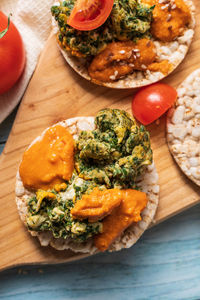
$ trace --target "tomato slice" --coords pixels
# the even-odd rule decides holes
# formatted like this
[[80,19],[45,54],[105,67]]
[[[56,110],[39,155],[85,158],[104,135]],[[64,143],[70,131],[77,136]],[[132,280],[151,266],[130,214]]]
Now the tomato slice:
[[133,99],[132,104],[132,110],[133,114],[142,124],[147,125],[151,123],[157,119],[163,114],[172,106],[175,101],[177,97],[177,91],[172,87],[166,84],[161,83],[157,83],[140,89],[136,94]]
[[70,26],[78,30],[87,31],[95,29],[102,25],[107,19],[109,16],[112,10],[114,0],[77,0],[67,22]]

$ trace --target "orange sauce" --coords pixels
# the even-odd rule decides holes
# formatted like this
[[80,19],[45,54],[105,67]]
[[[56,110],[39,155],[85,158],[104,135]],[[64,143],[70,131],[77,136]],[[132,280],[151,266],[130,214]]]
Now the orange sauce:
[[134,222],[139,222],[141,219],[140,213],[146,206],[148,201],[145,193],[136,190],[130,189],[125,190],[121,190],[123,200],[122,201],[119,207],[118,207],[108,216],[103,220],[103,232],[94,237],[94,243],[97,248],[101,251],[105,251],[120,234],[128,227]]
[[68,181],[71,177],[73,172],[74,166],[74,141],[72,136],[67,129],[60,125],[56,125],[49,128],[45,133],[40,140],[37,141],[26,150],[23,157],[19,170],[21,178],[25,187],[33,189],[42,189],[46,190],[54,187],[54,185],[63,183],[64,181]]
[[153,20],[151,26],[151,32],[154,37],[164,42],[169,42],[174,40],[174,39],[182,34],[184,30],[186,25],[190,22],[191,16],[189,8],[183,0],[174,0],[173,5],[170,1],[166,3],[159,3],[159,0],[142,0],[142,3],[152,6],[155,5],[153,12]]
[[[147,66],[155,61],[156,57],[156,49],[154,44],[150,39],[144,38],[137,41],[137,43],[132,41],[114,42],[108,44],[104,51],[100,52],[92,61],[88,70],[90,77],[98,81],[105,82],[111,82],[124,76],[130,73],[134,70],[140,70],[144,71]],[[118,74],[113,78],[112,79],[114,73]],[[138,51],[134,53],[134,49]],[[122,61],[122,64],[118,63],[118,62]],[[136,53],[138,52],[139,56],[136,55]]]
[[164,74],[165,75],[169,74],[170,70],[171,72],[173,68],[173,66],[168,60],[164,60],[160,62],[155,62],[151,64],[148,66],[148,70],[155,72],[158,71]]
[[83,195],[81,199],[76,202],[74,208],[71,209],[71,213],[74,218],[83,219],[88,219],[89,222],[94,222],[99,220],[103,218],[112,212],[113,209],[120,205],[120,204],[122,200],[122,195],[121,190],[116,188],[114,189],[99,190],[98,188],[94,188],[92,192],[88,194]]

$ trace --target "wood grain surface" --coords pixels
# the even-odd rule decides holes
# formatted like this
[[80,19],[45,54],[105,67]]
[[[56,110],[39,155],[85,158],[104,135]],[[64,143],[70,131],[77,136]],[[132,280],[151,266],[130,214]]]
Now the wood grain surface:
[[[0,218],[0,238],[1,242],[0,247],[0,269],[19,264],[40,262],[43,263],[69,261],[83,257],[84,255],[75,254],[70,251],[56,251],[50,248],[46,248],[40,247],[39,243],[36,239],[31,237],[20,220],[16,209],[14,189],[15,183],[15,175],[23,152],[30,142],[47,127],[61,120],[77,116],[93,116],[101,109],[107,107],[124,109],[131,113],[131,99],[133,94],[133,90],[114,90],[97,86],[83,79],[78,75],[68,66],[59,52],[53,35],[51,35],[41,56],[38,65],[26,92],[23,99],[6,146],[0,158],[0,201],[1,205]],[[160,189],[160,201],[155,220],[156,224],[197,203],[200,197],[200,189],[183,175],[180,170],[176,165],[169,152],[165,138],[165,116],[160,121],[159,125],[154,124],[148,127],[151,134],[152,146],[154,153],[154,158],[159,175]],[[199,53],[200,41],[198,38],[200,34],[200,5],[199,0],[195,1],[197,9],[196,19],[197,23],[195,37],[191,48],[185,60],[165,81],[175,87],[184,80],[187,75],[200,66],[200,51]]]

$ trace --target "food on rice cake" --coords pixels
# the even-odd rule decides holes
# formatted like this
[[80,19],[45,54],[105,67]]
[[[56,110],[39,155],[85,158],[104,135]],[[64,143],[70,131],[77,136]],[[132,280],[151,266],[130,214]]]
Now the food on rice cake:
[[158,196],[159,190],[157,173],[152,160],[152,153],[149,134],[143,126],[138,126],[133,118],[124,111],[116,109],[104,109],[98,113],[96,117],[82,117],[74,118],[58,123],[44,131],[41,136],[34,141],[24,153],[17,176],[16,185],[16,201],[21,219],[27,227],[31,234],[39,238],[41,245],[45,246],[50,245],[59,250],[70,249],[76,252],[93,253],[100,251],[114,251],[129,247],[133,245],[152,221],[158,204]]
[[143,86],[157,81],[162,79],[174,70],[184,58],[191,43],[194,33],[195,22],[194,17],[194,6],[192,0],[114,0],[113,8],[110,15],[104,24],[97,28],[89,31],[77,30],[72,27],[67,23],[73,9],[80,0],[66,0],[54,5],[51,10],[53,17],[53,25],[61,51],[67,61],[73,69],[85,78],[97,84],[115,88],[130,88]]
[[167,139],[169,148],[178,165],[184,173],[188,177],[200,187],[200,69],[197,69],[181,84],[177,91],[178,93],[178,97],[174,107],[169,111],[167,119]]

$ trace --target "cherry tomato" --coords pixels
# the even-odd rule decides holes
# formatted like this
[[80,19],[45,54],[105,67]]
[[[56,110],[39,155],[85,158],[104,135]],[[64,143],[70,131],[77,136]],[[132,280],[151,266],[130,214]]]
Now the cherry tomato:
[[177,91],[172,87],[166,84],[160,83],[156,83],[149,86],[140,89],[136,94],[133,99],[132,104],[132,110],[133,114],[142,124],[147,125],[151,123],[157,119],[163,114],[172,106],[175,101],[177,97]]
[[[22,39],[19,33],[14,24],[11,21],[9,27],[5,34],[0,39],[0,94],[1,94],[9,90],[17,81],[21,75],[23,71],[25,64],[25,51]],[[0,11],[0,34],[7,28],[8,24],[8,17],[6,16]]]
[[98,28],[100,26],[106,21],[110,14],[113,6],[114,0],[77,0],[75,5],[71,13],[67,23],[72,27],[78,30],[88,31],[91,30]]

